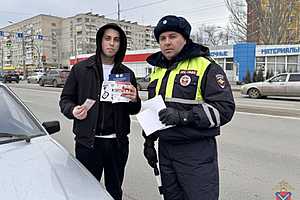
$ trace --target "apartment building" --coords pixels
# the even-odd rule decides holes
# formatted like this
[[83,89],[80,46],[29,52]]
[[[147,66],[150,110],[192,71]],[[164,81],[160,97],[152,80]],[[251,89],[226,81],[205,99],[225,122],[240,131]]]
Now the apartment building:
[[1,63],[3,67],[8,69],[12,68],[23,69],[25,65],[28,70],[39,67],[43,67],[43,63],[47,63],[49,65],[53,65],[58,63],[60,58],[60,52],[58,46],[58,35],[60,35],[60,30],[62,18],[53,16],[43,15],[40,15],[27,19],[21,22],[14,23],[10,25],[0,29],[0,35]]
[[96,32],[101,26],[107,23],[117,23],[122,27],[126,34],[128,41],[128,50],[135,50],[153,48],[159,47],[153,35],[154,26],[148,26],[140,25],[136,22],[132,22],[124,20],[119,21],[112,19],[106,18],[102,15],[94,14],[90,12],[75,15],[75,16],[65,18],[41,14],[17,23],[14,23],[6,27],[0,28],[0,51],[1,65],[4,69],[15,68],[21,71],[25,68],[29,71],[38,68],[61,67],[69,65],[70,56],[75,56],[81,54],[87,54],[95,52],[96,48]]

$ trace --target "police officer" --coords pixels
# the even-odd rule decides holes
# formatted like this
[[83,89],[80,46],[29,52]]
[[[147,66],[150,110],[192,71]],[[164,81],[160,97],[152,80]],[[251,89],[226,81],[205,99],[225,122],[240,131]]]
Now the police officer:
[[168,15],[160,19],[154,31],[155,37],[160,46],[161,51],[153,54],[148,57],[147,62],[155,67],[151,75],[151,79],[148,89],[148,95],[149,99],[161,94],[167,107],[159,112],[159,118],[162,123],[168,125],[174,125],[170,128],[158,131],[145,138],[144,149],[144,154],[150,166],[155,167],[157,162],[157,158],[154,146],[154,141],[159,138],[158,150],[159,152],[159,166],[161,173],[162,185],[162,189],[165,200],[197,200],[201,199],[210,200],[217,200],[219,195],[219,179],[217,153],[217,146],[215,136],[220,135],[220,126],[224,125],[232,119],[235,109],[235,105],[230,85],[223,70],[214,60],[209,57],[209,49],[201,45],[192,42],[190,38],[191,27],[188,21],[182,17]]

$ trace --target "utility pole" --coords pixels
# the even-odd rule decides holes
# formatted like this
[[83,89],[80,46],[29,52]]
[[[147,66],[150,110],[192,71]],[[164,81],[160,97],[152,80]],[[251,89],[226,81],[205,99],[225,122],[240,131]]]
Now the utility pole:
[[27,77],[27,73],[26,64],[25,59],[26,61],[25,48],[25,35],[23,30],[22,35],[23,33],[22,38],[22,55],[23,69],[24,78],[26,81]]
[[77,42],[76,39],[77,41],[76,34],[77,34],[75,30],[74,38],[74,42],[75,56],[75,61],[77,64]]
[[118,17],[118,21],[120,21],[120,5],[119,0],[116,2],[118,3],[117,7]]

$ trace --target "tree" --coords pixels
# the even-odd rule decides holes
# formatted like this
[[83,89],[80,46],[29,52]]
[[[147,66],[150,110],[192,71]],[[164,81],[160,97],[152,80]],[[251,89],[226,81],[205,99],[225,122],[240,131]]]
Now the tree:
[[263,70],[260,68],[259,68],[256,79],[259,83],[259,81],[264,81],[264,77]]
[[245,83],[251,83],[251,76],[249,68],[247,68],[246,74],[244,80]]
[[198,43],[210,46],[226,45],[228,44],[229,36],[228,30],[221,27],[219,27],[215,25],[208,25],[202,24],[196,33],[192,36],[194,41]]
[[257,82],[257,74],[256,70],[253,71],[252,82]]
[[257,42],[264,44],[279,44],[288,43],[296,37],[296,31],[292,31],[288,28],[291,27],[292,23],[296,23],[292,19],[293,14],[297,17],[299,12],[297,4],[299,2],[296,0],[270,0],[266,1],[256,0],[247,0],[248,7],[254,12],[257,20],[253,23],[256,23],[257,29],[251,31],[257,31],[258,37],[259,38]]
[[245,1],[246,0],[224,0],[227,8],[229,10],[230,14],[230,23],[228,27],[228,28],[230,31],[230,38],[235,42],[246,41],[247,37],[247,12],[246,14],[247,9],[247,5]]

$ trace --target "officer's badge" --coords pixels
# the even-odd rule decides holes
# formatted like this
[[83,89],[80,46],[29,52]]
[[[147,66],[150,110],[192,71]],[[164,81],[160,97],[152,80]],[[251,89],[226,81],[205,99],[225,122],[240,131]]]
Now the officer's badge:
[[221,74],[217,74],[216,77],[216,81],[219,86],[223,89],[224,89],[226,84],[225,83],[224,76]]
[[180,85],[186,87],[184,86],[188,86],[191,82],[191,77],[187,75],[183,75],[180,79]]

